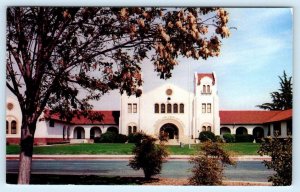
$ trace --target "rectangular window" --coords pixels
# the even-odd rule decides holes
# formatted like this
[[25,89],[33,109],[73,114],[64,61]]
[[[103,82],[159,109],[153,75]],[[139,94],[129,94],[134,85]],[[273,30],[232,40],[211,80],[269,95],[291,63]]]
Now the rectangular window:
[[209,102],[207,105],[207,113],[211,113],[211,104]]
[[133,113],[137,113],[137,104],[135,102],[133,105]]
[[281,134],[281,122],[276,122],[278,123],[274,123],[273,127],[274,125],[273,129],[274,127],[273,132],[274,130],[273,134],[275,137],[275,135],[280,136]]
[[50,127],[54,127],[55,123],[53,119],[50,119],[49,124]]
[[132,113],[132,104],[128,104],[128,113]]
[[204,103],[202,103],[202,113],[206,113],[206,104]]

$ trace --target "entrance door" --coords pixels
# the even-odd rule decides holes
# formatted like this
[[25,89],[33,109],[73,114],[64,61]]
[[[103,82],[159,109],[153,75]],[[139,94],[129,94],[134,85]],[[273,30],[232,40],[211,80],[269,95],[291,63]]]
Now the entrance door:
[[160,134],[162,134],[168,138],[169,139],[177,139],[179,138],[178,129],[176,125],[170,123],[166,123],[168,124],[163,125],[160,130]]

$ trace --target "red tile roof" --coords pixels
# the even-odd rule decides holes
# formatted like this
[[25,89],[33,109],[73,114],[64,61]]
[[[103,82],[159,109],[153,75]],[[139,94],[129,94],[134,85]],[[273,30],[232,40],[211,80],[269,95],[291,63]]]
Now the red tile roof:
[[292,110],[278,111],[256,111],[252,110],[254,111],[220,111],[220,118],[221,124],[260,124],[285,120],[293,118],[292,117]]
[[[91,113],[94,115],[102,115],[103,118],[102,121],[97,120],[93,120],[93,121],[87,117],[85,117],[82,115],[78,115],[74,116],[70,122],[72,124],[84,125],[88,124],[92,125],[97,124],[103,124],[118,125],[119,118],[120,116],[120,112],[118,111],[92,111]],[[66,120],[64,120],[60,119],[59,114],[57,113],[50,115],[49,111],[45,111],[44,115],[46,119],[51,119],[66,122]]]
[[198,80],[197,84],[200,85],[200,82],[202,78],[207,77],[211,78],[213,82],[212,83],[214,86],[215,82],[215,78],[213,73],[198,73],[197,76],[198,76]]

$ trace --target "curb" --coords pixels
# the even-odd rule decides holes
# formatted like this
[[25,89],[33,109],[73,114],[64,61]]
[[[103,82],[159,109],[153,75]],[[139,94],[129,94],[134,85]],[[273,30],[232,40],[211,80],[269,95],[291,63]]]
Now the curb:
[[[132,155],[34,155],[32,160],[128,160],[134,156]],[[237,156],[232,158],[234,159],[232,160],[239,161],[262,161],[264,160],[269,161],[272,159],[268,156]],[[191,156],[187,155],[171,155],[166,159],[169,160],[189,160]],[[6,155],[6,160],[17,160],[19,159],[19,155]]]

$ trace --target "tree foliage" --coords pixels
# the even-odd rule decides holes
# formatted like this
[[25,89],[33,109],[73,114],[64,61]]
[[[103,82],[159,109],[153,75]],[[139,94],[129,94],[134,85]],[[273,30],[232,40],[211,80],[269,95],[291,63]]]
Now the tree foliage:
[[133,149],[134,158],[130,160],[129,165],[130,166],[135,170],[143,169],[144,175],[146,179],[150,179],[151,177],[160,173],[162,168],[162,164],[164,160],[168,155],[168,153],[164,145],[161,143],[158,145],[154,143],[158,140],[146,134],[142,134],[142,138],[139,142],[135,143],[135,147]]
[[292,77],[288,77],[284,70],[282,78],[279,75],[280,83],[280,87],[277,91],[270,93],[272,101],[271,103],[264,103],[261,105],[257,105],[259,108],[267,110],[284,110],[291,109],[292,107],[293,100],[292,91]]
[[180,56],[197,59],[219,56],[222,38],[228,37],[230,33],[227,26],[228,18],[228,12],[221,8],[155,8],[147,7],[115,8],[105,7],[101,8],[93,7],[8,7],[7,12],[6,45],[7,49],[6,82],[7,87],[18,99],[22,112],[20,169],[27,172],[19,172],[19,183],[29,183],[33,141],[36,128],[36,123],[45,108],[50,108],[53,113],[58,112],[62,119],[70,120],[73,116],[79,113],[101,121],[101,116],[94,117],[89,111],[93,108],[89,103],[90,100],[99,100],[102,95],[114,89],[119,89],[121,93],[139,96],[143,93],[139,88],[143,82],[141,75],[141,64],[146,58],[152,61],[155,70],[161,78],[166,79],[171,77],[171,72],[178,63],[177,59]]
[[222,184],[223,174],[224,167],[228,165],[235,165],[235,162],[231,159],[229,154],[225,151],[222,148],[221,144],[216,142],[208,141],[201,145],[198,150],[198,154],[195,156],[191,157],[190,162],[193,166],[192,170],[192,175],[189,179],[189,184],[194,185],[220,185]]
[[262,155],[267,155],[271,156],[271,161],[265,161],[263,162],[268,169],[273,169],[276,173],[272,176],[269,177],[268,181],[273,183],[273,185],[278,186],[282,186],[291,185],[292,181],[292,138],[280,139],[276,137],[274,138],[268,138],[261,143],[260,149],[258,153]]

